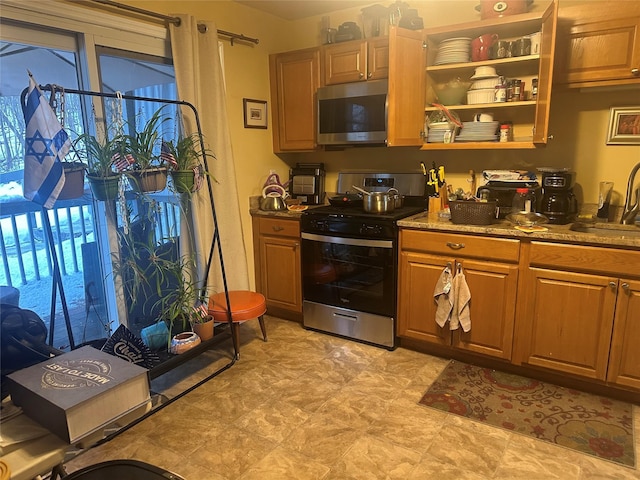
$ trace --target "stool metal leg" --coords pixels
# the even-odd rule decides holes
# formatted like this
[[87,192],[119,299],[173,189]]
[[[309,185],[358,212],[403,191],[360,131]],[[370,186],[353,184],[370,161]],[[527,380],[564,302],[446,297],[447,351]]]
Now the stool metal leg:
[[263,315],[262,315],[258,317],[258,318],[260,326],[263,336],[264,341],[266,342],[267,340],[267,336],[265,323]]
[[240,359],[239,358],[239,323],[235,322],[231,322],[231,328],[232,336],[234,347],[236,354],[236,360]]

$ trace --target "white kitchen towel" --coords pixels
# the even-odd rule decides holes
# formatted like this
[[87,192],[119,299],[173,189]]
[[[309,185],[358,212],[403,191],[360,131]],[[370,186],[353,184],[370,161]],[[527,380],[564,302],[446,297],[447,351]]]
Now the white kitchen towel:
[[443,270],[434,289],[434,298],[437,304],[435,319],[437,324],[441,327],[444,327],[445,323],[449,320],[453,307],[453,300],[452,283],[453,279],[451,269],[448,265]]
[[465,275],[460,265],[458,265],[458,270],[453,280],[452,290],[454,291],[453,298],[454,305],[450,323],[451,330],[456,330],[460,325],[465,333],[471,330],[470,306],[471,293],[467,283]]

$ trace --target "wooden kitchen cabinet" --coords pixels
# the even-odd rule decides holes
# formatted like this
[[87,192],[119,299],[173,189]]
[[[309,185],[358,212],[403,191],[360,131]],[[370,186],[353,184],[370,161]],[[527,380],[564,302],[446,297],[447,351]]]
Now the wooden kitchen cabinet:
[[389,76],[387,132],[387,146],[421,146],[423,142],[422,134],[424,127],[425,76],[426,55],[424,35],[424,30],[412,30],[391,26],[389,34]]
[[316,91],[320,83],[320,50],[316,48],[270,55],[270,76],[273,147],[274,153],[297,151],[312,151],[318,148],[316,143],[317,113]]
[[356,40],[326,45],[322,47],[324,85],[330,85],[363,81],[387,78],[389,69],[389,37],[376,37],[368,40]]
[[623,278],[618,281],[617,289],[618,293],[608,369],[607,380],[614,383],[640,389],[640,339],[640,281]]
[[640,2],[634,1],[616,3],[616,8],[611,8],[611,2],[600,1],[578,6],[560,8],[559,12],[554,84],[575,88],[582,88],[591,86],[640,85]]
[[606,381],[637,388],[640,384],[640,365],[637,347],[640,334],[638,323],[640,308],[639,282],[630,278],[639,276],[640,252],[597,247],[535,242],[531,242],[529,267],[522,290],[522,311],[519,316],[523,321],[518,328],[519,338],[526,339],[518,356],[526,364],[597,380]]
[[[446,83],[457,78],[468,81],[478,66],[494,66],[498,74],[510,79],[521,79],[525,84],[525,91],[531,92],[532,81],[535,77],[538,81],[537,98],[522,101],[489,103],[468,105],[448,105],[448,109],[456,112],[462,121],[471,121],[473,114],[480,112],[492,112],[495,120],[512,122],[514,141],[506,142],[485,141],[481,142],[425,143],[420,149],[427,150],[476,149],[531,149],[546,145],[548,137],[548,125],[553,73],[558,2],[554,0],[544,12],[534,12],[426,30],[428,50],[426,73],[426,103],[425,111],[426,119],[437,108],[432,105],[437,99],[433,85]],[[474,62],[469,62],[435,65],[438,46],[442,40],[460,37],[474,38],[487,33],[497,33],[500,39],[511,40],[541,31],[540,53],[531,55]]]
[[[455,348],[507,360],[511,359],[518,273],[519,241],[510,239],[493,239],[474,236],[410,230],[401,230],[400,237],[398,336]],[[447,322],[443,329],[435,321],[436,305],[432,294],[443,269],[449,264],[455,273],[457,264],[462,266],[471,294],[470,308],[471,316],[471,330],[465,333],[460,329],[451,332]]]
[[302,317],[301,259],[300,252],[300,225],[297,219],[284,219],[280,217],[267,217],[253,216],[253,225],[254,249],[256,281],[256,289],[266,297],[268,313],[284,318],[300,321]]

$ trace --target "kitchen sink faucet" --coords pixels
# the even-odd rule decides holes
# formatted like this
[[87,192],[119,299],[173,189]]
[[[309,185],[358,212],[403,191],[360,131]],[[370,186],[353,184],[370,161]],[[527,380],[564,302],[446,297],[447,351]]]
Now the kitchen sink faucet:
[[636,216],[638,215],[640,208],[640,188],[635,190],[635,201],[632,205],[632,199],[635,181],[635,177],[640,167],[640,163],[638,163],[631,170],[628,182],[625,202],[620,223],[623,224],[634,224]]

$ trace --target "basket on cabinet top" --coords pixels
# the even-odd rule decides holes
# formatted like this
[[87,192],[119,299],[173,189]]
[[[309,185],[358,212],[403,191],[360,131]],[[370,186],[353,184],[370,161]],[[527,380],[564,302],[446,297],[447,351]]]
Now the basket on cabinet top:
[[455,201],[449,201],[449,205],[451,214],[451,221],[455,224],[480,225],[490,225],[496,218],[497,201],[481,202],[457,200]]

